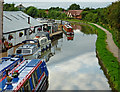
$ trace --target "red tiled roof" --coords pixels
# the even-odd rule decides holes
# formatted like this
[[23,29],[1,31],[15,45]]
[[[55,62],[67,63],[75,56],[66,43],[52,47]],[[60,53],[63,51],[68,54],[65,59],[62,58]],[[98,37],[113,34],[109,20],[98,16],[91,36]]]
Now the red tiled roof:
[[80,15],[83,10],[68,10],[68,12],[72,14],[74,16]]

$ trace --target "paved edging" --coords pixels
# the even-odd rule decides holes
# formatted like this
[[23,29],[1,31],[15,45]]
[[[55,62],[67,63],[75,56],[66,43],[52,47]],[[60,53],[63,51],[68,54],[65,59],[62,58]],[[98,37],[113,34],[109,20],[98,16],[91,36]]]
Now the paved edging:
[[118,60],[120,63],[120,57],[119,56],[120,54],[120,50],[116,45],[113,40],[112,35],[109,31],[102,27],[97,24],[93,23],[90,24],[92,24],[103,30],[107,35],[107,40],[106,38],[107,46],[108,50],[112,53],[113,53],[113,54]]

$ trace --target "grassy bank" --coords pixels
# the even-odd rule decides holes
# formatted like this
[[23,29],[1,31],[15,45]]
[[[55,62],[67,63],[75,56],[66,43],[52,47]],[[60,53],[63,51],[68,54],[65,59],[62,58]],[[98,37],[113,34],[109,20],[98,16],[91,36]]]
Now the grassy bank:
[[108,26],[104,24],[104,25],[97,23],[99,25],[106,29],[111,33],[112,33],[113,38],[114,42],[118,47],[119,49],[120,47],[120,40],[117,39],[120,39],[119,37],[120,33],[120,32],[119,32],[115,29],[112,28],[112,29],[108,27]]
[[119,90],[119,92],[120,92],[120,89],[118,85],[119,83],[120,85],[119,76],[119,64],[117,60],[117,57],[116,59],[110,51],[107,51],[109,50],[105,47],[107,46],[106,41],[105,41],[107,37],[106,36],[105,32],[102,30],[91,24],[89,24],[95,28],[95,31],[96,29],[98,33],[98,37],[96,43],[96,49],[98,53],[98,55],[103,64],[107,71],[108,76],[109,74],[109,79],[110,81],[113,85],[116,90]]

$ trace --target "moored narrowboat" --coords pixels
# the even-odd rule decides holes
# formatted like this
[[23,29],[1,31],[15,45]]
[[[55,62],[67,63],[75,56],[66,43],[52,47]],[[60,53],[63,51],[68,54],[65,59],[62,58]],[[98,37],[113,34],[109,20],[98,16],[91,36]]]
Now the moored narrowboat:
[[[7,76],[6,73],[8,73],[13,69],[20,63],[23,61],[23,56],[21,55],[13,55],[6,57],[2,57],[0,60],[0,82],[2,82],[2,79],[6,77]],[[4,88],[3,87],[1,83],[0,84],[0,90]]]
[[38,50],[41,51],[41,46],[40,48],[39,40],[35,39],[31,40],[26,40],[21,43],[25,43],[21,46],[20,46],[17,48],[15,53],[18,54],[22,54],[23,56],[30,55],[31,55],[38,51]]
[[7,74],[8,76],[3,79],[2,80],[0,83],[0,87],[2,83],[2,88],[4,88],[0,90],[3,91],[8,91],[23,92],[29,92],[27,91],[34,92],[40,90],[46,90],[48,86],[48,72],[46,64],[43,60],[39,59],[34,59],[30,60],[25,60],[23,61],[18,65],[8,74]]
[[41,36],[43,37],[39,36],[35,36],[37,37],[33,38],[39,40],[40,48],[41,46],[41,51],[43,51],[48,50],[46,49],[51,47],[51,40],[46,37],[47,36]]
[[10,70],[9,71],[11,70],[18,64],[23,60],[23,56],[21,55],[22,56],[18,55],[15,55],[17,56],[12,57],[14,56],[10,57],[4,57],[0,58],[0,78],[5,76],[6,72],[6,70]]
[[70,25],[66,24],[63,26],[63,30],[66,35],[74,35],[73,29]]

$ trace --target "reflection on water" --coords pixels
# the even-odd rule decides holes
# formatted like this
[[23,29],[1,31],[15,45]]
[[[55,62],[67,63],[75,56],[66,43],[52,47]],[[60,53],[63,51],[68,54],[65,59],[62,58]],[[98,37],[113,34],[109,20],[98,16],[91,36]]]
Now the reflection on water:
[[66,35],[68,41],[71,40],[75,39],[74,38],[74,35]]
[[60,39],[53,42],[51,50],[54,55],[49,61],[47,64],[49,72],[49,86],[48,90],[110,90],[108,82],[101,69],[98,63],[98,58],[97,60],[96,55],[95,48],[96,50],[95,44],[97,37],[94,33],[94,35],[87,35],[82,32],[79,30],[74,30],[74,40],[70,41],[68,41],[66,35],[63,35],[63,38]]

